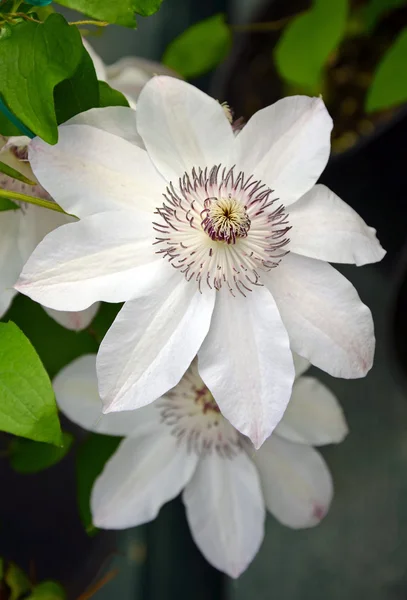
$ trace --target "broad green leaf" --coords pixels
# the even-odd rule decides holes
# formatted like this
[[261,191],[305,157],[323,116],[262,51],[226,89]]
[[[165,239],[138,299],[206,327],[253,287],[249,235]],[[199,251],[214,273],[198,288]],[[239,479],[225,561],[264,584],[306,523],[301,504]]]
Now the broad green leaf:
[[32,186],[36,185],[36,182],[32,181],[26,177],[18,171],[6,164],[0,161],[0,172],[1,172],[11,177],[28,185]]
[[77,10],[93,18],[111,23],[133,28],[137,27],[136,26],[135,12],[144,16],[149,16],[158,10],[161,4],[162,0],[56,0],[58,4],[73,9]]
[[0,323],[0,430],[37,441],[50,443],[58,445],[62,443],[60,427],[53,390],[47,373],[30,341],[14,323]]
[[365,25],[367,29],[372,30],[380,19],[391,11],[404,5],[406,5],[406,0],[370,0],[369,4],[363,8],[363,14]]
[[17,204],[10,200],[6,198],[1,197],[0,200],[0,212],[4,211],[13,210],[17,210],[20,208]]
[[311,91],[317,87],[320,82],[322,70],[331,54],[337,47],[344,35],[348,11],[348,0],[314,0],[312,8],[305,13],[298,16],[291,21],[284,30],[274,51],[275,62],[281,76],[288,82],[302,87]]
[[407,27],[399,35],[393,45],[385,54],[378,66],[376,71],[370,88],[369,88],[366,100],[366,111],[369,112],[386,109],[400,104],[407,101],[407,79],[406,75],[407,69]]
[[52,581],[45,581],[35,586],[32,592],[25,600],[66,600],[66,594],[64,589],[59,583]]
[[197,77],[209,71],[214,68],[227,57],[232,45],[232,36],[231,31],[226,22],[223,14],[219,14],[195,24],[182,33],[169,44],[163,56],[162,63],[171,68],[186,78],[192,78]]
[[128,101],[122,93],[112,88],[105,82],[99,80],[99,98],[100,96],[99,105],[100,107],[117,106],[124,106],[128,107],[129,105]]
[[74,116],[89,109],[94,108],[99,106],[99,89],[98,82],[93,62],[86,49],[82,46],[82,58],[74,74],[71,78],[65,80],[56,86],[54,92],[55,109],[58,124],[63,123]]
[[35,23],[31,21],[22,21],[12,26],[10,36],[0,40],[0,93],[6,105],[18,119],[33,132],[49,143],[56,143],[58,137],[57,124],[54,106],[53,92],[56,85],[74,74],[81,60],[83,47],[79,31],[76,27],[71,27],[60,14],[51,14],[44,23]]
[[93,535],[97,530],[92,522],[90,503],[90,497],[92,488],[95,481],[101,472],[105,464],[115,451],[121,441],[121,437],[115,437],[96,434],[91,434],[81,446],[78,451],[76,465],[77,493],[77,497],[79,512],[82,521],[88,534]]
[[10,590],[9,600],[18,600],[24,596],[30,591],[31,587],[30,581],[22,569],[12,562],[9,562],[5,571],[4,580]]
[[16,471],[23,474],[39,472],[52,466],[60,461],[69,451],[72,445],[74,439],[71,433],[63,432],[62,437],[62,446],[58,447],[48,444],[40,442],[35,442],[21,438],[17,438],[12,441],[9,447],[9,458],[12,468]]
[[14,321],[30,339],[41,359],[50,377],[53,378],[60,370],[64,366],[79,356],[85,353],[96,353],[98,346],[97,342],[87,330],[80,332],[67,330],[49,317],[42,307],[25,296],[19,294],[15,299],[5,318]]

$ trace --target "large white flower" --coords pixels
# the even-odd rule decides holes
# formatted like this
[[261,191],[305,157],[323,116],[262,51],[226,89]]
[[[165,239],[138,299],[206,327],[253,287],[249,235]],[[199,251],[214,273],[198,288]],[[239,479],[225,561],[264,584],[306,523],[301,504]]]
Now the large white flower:
[[222,416],[212,396],[200,378],[194,362],[177,387],[153,404],[137,411],[101,416],[101,404],[97,389],[95,355],[85,355],[64,368],[53,381],[58,404],[66,416],[86,429],[102,433],[126,436],[96,481],[92,492],[91,505],[95,525],[107,529],[120,529],[138,525],[154,519],[162,505],[182,492],[188,520],[194,540],[211,565],[236,578],[253,559],[263,539],[266,508],[282,523],[293,528],[311,527],[318,524],[328,511],[333,492],[331,476],[322,457],[312,446],[342,441],[348,430],[339,404],[328,389],[312,377],[301,377],[294,385],[292,398],[280,424],[258,452]]
[[147,83],[140,95],[136,111],[124,108],[109,120],[107,108],[103,131],[93,124],[61,126],[58,145],[50,146],[36,138],[30,146],[31,164],[38,179],[66,211],[82,219],[52,232],[34,252],[22,273],[17,289],[56,310],[82,310],[97,300],[127,301],[102,343],[98,357],[99,388],[106,412],[139,408],[157,399],[177,384],[197,353],[200,375],[227,419],[258,448],[280,421],[290,397],[294,374],[291,349],[332,375],[351,378],[364,376],[372,364],[375,344],[371,314],[349,282],[325,261],[362,264],[380,260],[385,254],[372,230],[354,211],[323,185],[314,185],[329,158],[331,121],[321,99],[296,96],[285,99],[257,113],[236,137],[221,105],[189,84],[169,77],[155,77]]
[[[13,287],[17,280],[23,266],[39,242],[51,231],[60,226],[76,220],[75,218],[50,210],[26,203],[16,202],[21,207],[17,210],[0,211],[0,318],[5,314],[17,292]],[[28,139],[24,137],[7,139],[1,136],[0,141],[0,161],[15,169],[32,181],[36,181],[35,177],[26,158]],[[88,326],[98,310],[98,302],[85,310],[78,312],[57,311],[44,307],[47,313],[60,324],[69,329],[80,330]],[[33,186],[23,183],[0,172],[0,188],[46,199],[51,199],[46,191],[38,184]]]
[[159,63],[142,58],[131,56],[125,57],[110,65],[106,65],[87,40],[83,39],[83,43],[92,59],[98,79],[106,82],[113,88],[123,93],[127,99],[131,107],[135,108],[137,99],[144,85],[155,75],[163,75],[178,76],[175,72]]

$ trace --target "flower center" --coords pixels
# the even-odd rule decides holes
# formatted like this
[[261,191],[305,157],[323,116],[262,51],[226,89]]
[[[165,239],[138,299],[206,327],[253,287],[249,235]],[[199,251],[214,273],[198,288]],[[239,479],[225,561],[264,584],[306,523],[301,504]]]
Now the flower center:
[[176,437],[179,444],[186,444],[189,452],[195,452],[200,455],[214,451],[225,457],[231,457],[241,450],[241,439],[239,434],[223,416],[211,393],[200,378],[195,360],[181,381],[176,387],[154,405],[160,410],[162,421],[171,428],[171,433]]
[[268,271],[277,266],[288,251],[289,239],[287,235],[290,229],[284,206],[273,195],[273,191],[260,181],[256,181],[252,176],[247,177],[242,171],[236,173],[233,167],[229,169],[216,165],[210,169],[194,169],[180,178],[177,186],[171,182],[164,194],[164,204],[155,211],[159,218],[153,225],[157,235],[154,244],[159,246],[157,253],[168,259],[172,266],[180,270],[188,281],[195,282],[201,291],[203,283],[211,289],[219,290],[224,286],[235,296],[237,291],[244,296],[256,286],[262,285],[261,272]]
[[211,198],[206,199],[204,203],[205,208],[202,212],[203,219],[201,223],[202,228],[209,236],[212,240],[219,241],[223,241],[229,244],[235,244],[238,237],[246,237],[250,228],[250,219],[247,214],[245,205],[230,196],[221,199]]

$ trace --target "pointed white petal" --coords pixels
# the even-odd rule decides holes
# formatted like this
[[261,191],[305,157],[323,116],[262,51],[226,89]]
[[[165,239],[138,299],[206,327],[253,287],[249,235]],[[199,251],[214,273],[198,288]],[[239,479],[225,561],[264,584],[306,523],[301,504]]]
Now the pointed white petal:
[[333,496],[333,486],[331,476],[326,464],[320,454],[310,446],[291,443],[273,434],[253,457],[255,463],[259,469],[262,486],[267,509],[283,524],[293,528],[305,528],[317,525],[327,513]]
[[107,66],[107,75],[109,83],[113,88],[119,90],[126,96],[129,101],[130,105],[136,102],[143,87],[153,76],[160,75],[166,75],[174,77],[180,77],[174,72],[160,63],[137,57],[129,56],[121,59],[111,65]]
[[98,80],[103,81],[107,80],[106,72],[106,68],[100,56],[96,52],[90,44],[85,38],[82,38],[82,42],[90,56],[94,65],[97,77]]
[[85,329],[89,326],[99,309],[101,303],[97,302],[88,308],[82,311],[75,312],[63,311],[59,311],[45,307],[43,307],[46,313],[59,324],[67,329],[75,331],[81,331]]
[[63,127],[74,125],[87,125],[110,133],[130,142],[143,149],[144,149],[144,144],[141,137],[137,131],[135,110],[131,108],[120,106],[113,107],[93,108],[74,116],[63,125]]
[[290,337],[292,349],[323,370],[336,377],[353,378],[363,377],[372,367],[375,343],[373,322],[370,310],[362,303],[353,285],[329,264],[291,253],[284,257],[280,265],[269,273],[263,280],[271,291],[276,301],[282,318]]
[[232,152],[234,138],[231,126],[222,107],[218,102],[188,83],[171,77],[159,76],[150,80],[142,90],[137,105],[137,127],[151,158],[159,171],[168,181],[172,180],[176,184],[185,171],[191,172],[193,167],[198,168],[211,167],[219,163],[231,167],[234,163]]
[[96,481],[91,494],[91,506],[94,524],[98,527],[109,529],[121,529],[139,525],[155,518],[163,504],[178,495],[192,476],[198,460],[196,453],[187,453],[185,446],[177,446],[176,440],[170,433],[170,429],[164,425],[156,435],[146,434],[125,439],[111,459],[107,462],[102,473]]
[[208,331],[215,300],[215,291],[206,290],[201,294],[194,282],[187,282],[181,274],[165,263],[167,273],[148,294],[125,304],[100,346],[97,364],[100,392],[106,412],[134,409],[145,405],[155,400],[178,383],[192,361]]
[[234,298],[227,290],[222,289],[218,294],[210,330],[198,354],[198,364],[200,375],[212,393],[223,415],[242,433],[250,438],[257,449],[270,434],[280,420],[290,398],[294,375],[294,367],[287,334],[272,296],[266,288],[257,288],[245,298],[239,294]]
[[22,272],[16,289],[42,304],[57,310],[78,311],[87,308],[96,301],[120,302],[135,296],[144,284],[155,276],[162,262],[154,253],[152,242],[152,224],[149,216],[145,213],[119,211],[98,214],[64,226],[49,234],[32,254]]
[[283,417],[274,432],[288,440],[294,442],[315,445],[320,445],[341,442],[349,432],[342,408],[333,393],[324,385],[313,377],[302,376],[295,382],[291,398]]
[[117,136],[97,128],[86,125],[60,126],[58,143],[52,146],[37,137],[29,145],[29,159],[34,173],[41,184],[62,207],[67,212],[81,218],[96,213],[113,210],[132,209],[144,210],[153,212],[156,206],[160,204],[165,185],[150,160],[146,151]]
[[288,221],[291,227],[289,234],[290,240],[290,251],[313,258],[336,263],[353,263],[359,266],[380,261],[385,253],[376,236],[376,230],[367,226],[355,211],[324,185],[316,185],[290,208]]
[[76,359],[61,370],[53,380],[53,386],[58,406],[65,416],[73,422],[87,430],[99,433],[122,436],[132,434],[150,433],[155,436],[160,426],[160,413],[153,405],[134,411],[103,415],[102,410],[102,403],[98,391],[96,371],[96,355],[85,355]]
[[240,452],[232,458],[222,458],[213,452],[203,457],[200,461],[196,471],[184,491],[183,498],[186,508],[188,522],[195,542],[209,563],[230,576],[236,578],[244,571],[256,555],[264,536],[265,508],[258,474],[255,467],[245,452]]
[[19,249],[19,238],[21,214],[19,210],[15,211],[4,211],[0,212],[0,317],[2,317],[8,309],[16,293],[13,287],[23,266],[24,262]]
[[296,201],[315,184],[326,165],[330,151],[330,134],[332,127],[332,121],[321,99],[302,96],[292,96],[279,100],[274,104],[257,112],[251,119],[236,138],[237,157],[236,161],[239,168],[244,170],[247,176],[252,174],[274,190],[282,203],[287,206]]

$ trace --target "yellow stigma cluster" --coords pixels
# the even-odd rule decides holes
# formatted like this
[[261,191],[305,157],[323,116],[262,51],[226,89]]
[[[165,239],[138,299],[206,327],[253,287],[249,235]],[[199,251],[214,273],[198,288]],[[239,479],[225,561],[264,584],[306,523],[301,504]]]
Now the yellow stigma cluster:
[[239,201],[231,197],[216,199],[208,199],[205,205],[206,209],[204,212],[205,217],[201,223],[206,233],[215,241],[223,241],[229,244],[235,244],[238,237],[246,237],[250,227],[250,219],[247,214],[245,206]]

